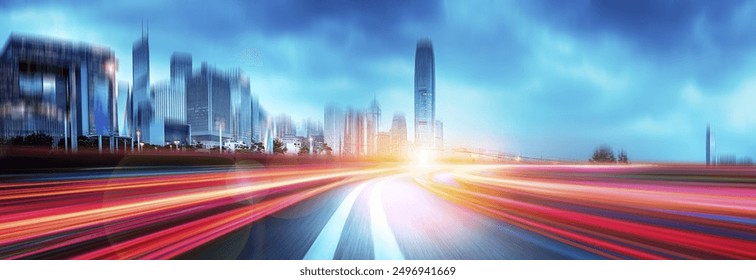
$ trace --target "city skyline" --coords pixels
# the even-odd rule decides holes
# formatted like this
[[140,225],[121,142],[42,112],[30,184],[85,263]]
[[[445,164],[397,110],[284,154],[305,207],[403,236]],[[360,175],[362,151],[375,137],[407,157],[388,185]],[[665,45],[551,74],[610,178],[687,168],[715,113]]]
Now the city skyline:
[[[542,3],[489,2],[473,4],[411,2],[348,3],[334,2],[310,3],[289,11],[291,5],[271,3],[227,3],[223,5],[160,3],[114,3],[102,4],[19,2],[3,2],[2,34],[16,33],[50,36],[112,47],[120,63],[117,80],[128,80],[132,71],[130,63],[131,45],[140,35],[142,18],[150,37],[150,81],[168,80],[170,56],[175,51],[191,53],[195,62],[206,61],[222,69],[242,68],[251,78],[251,89],[272,114],[289,113],[297,120],[323,115],[323,106],[330,101],[361,106],[377,96],[384,112],[412,112],[413,47],[418,37],[433,37],[437,62],[438,117],[444,121],[446,147],[474,146],[516,154],[585,161],[596,146],[605,143],[628,152],[630,160],[702,162],[705,126],[708,122],[717,132],[718,152],[749,156],[756,154],[750,142],[756,138],[756,114],[751,113],[753,41],[743,35],[750,33],[753,7],[736,2],[715,6],[701,1],[669,4],[572,2],[570,9],[555,9]],[[206,13],[208,25],[192,24],[191,17]],[[383,114],[380,131],[389,130],[390,114]],[[617,11],[630,9],[638,12],[615,17]],[[50,22],[34,21],[45,16]],[[565,10],[557,16],[553,11]],[[414,128],[407,126],[411,136]]]

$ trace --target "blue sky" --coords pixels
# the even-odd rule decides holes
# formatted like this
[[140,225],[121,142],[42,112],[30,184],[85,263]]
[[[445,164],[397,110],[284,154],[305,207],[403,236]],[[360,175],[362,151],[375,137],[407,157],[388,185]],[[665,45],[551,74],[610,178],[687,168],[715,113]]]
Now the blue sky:
[[287,1],[126,1],[80,2],[24,0],[0,2],[0,36],[13,32],[46,35],[105,45],[113,48],[120,62],[119,79],[131,81],[131,46],[140,35],[142,17],[148,21],[153,81],[167,78],[172,51],[192,52],[196,67],[202,60],[221,68],[239,67],[251,76],[253,92],[259,95],[262,104],[273,114],[286,113],[297,119],[323,117],[323,105],[332,100],[345,106],[366,107],[375,94],[383,108],[383,130],[387,130],[394,111],[405,112],[412,135],[414,50],[418,37],[431,37],[436,54],[437,116],[444,121],[447,147],[483,147],[527,156],[587,160],[594,147],[604,143],[627,150],[631,160],[703,162],[705,126],[709,122],[716,132],[718,152],[756,157],[756,40],[756,2],[737,1]]

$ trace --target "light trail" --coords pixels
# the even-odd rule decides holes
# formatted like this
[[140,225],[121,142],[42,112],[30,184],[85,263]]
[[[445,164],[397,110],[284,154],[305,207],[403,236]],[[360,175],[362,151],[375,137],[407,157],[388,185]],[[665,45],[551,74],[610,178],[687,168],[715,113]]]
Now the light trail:
[[[0,183],[0,258],[149,259],[176,258],[219,240],[240,229],[272,218],[281,212],[317,199],[334,207],[317,208],[315,214],[300,217],[301,227],[281,228],[285,234],[276,236],[276,241],[300,244],[311,252],[279,254],[285,258],[303,258],[331,259],[344,250],[365,250],[351,255],[387,259],[399,259],[423,256],[442,259],[496,257],[499,253],[473,250],[465,254],[465,247],[476,248],[481,244],[496,247],[508,240],[493,236],[490,228],[499,225],[519,228],[522,245],[549,251],[549,244],[561,244],[552,255],[535,252],[529,256],[592,256],[616,259],[756,259],[756,174],[750,169],[711,169],[693,166],[638,165],[634,166],[496,165],[450,165],[427,163],[406,166],[326,165],[249,169],[209,170],[205,172],[174,173],[132,176],[115,174],[109,178],[82,180],[79,175],[69,181],[60,175],[49,181],[25,181],[21,179]],[[401,216],[390,208],[399,200],[404,207],[423,207],[422,212],[404,208]],[[461,225],[448,234],[439,226]],[[352,192],[337,202],[335,194],[345,191]],[[466,232],[475,234],[476,238],[461,238]],[[528,258],[528,252],[520,252],[519,256]]]

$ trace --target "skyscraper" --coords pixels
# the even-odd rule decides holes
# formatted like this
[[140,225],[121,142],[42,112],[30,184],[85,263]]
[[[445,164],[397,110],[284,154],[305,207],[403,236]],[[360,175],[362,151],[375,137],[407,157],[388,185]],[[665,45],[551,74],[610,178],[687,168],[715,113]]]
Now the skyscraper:
[[199,142],[209,147],[222,145],[219,141],[220,137],[227,138],[231,135],[229,131],[231,115],[231,84],[228,75],[213,68],[203,63],[199,71],[193,73],[186,83],[186,93],[187,121],[191,128],[191,136],[194,142]]
[[149,44],[147,34],[143,32],[142,37],[133,44],[132,54],[133,64],[133,79],[132,90],[134,118],[134,128],[138,133],[141,142],[148,142],[150,137],[150,124],[153,118],[153,109],[151,101],[150,82],[150,67]]
[[367,151],[366,146],[366,142],[365,113],[360,110],[356,110],[352,108],[348,108],[345,113],[344,116],[343,150],[343,155],[357,157],[365,156]]
[[334,155],[341,155],[343,149],[344,127],[344,115],[343,110],[333,103],[330,103],[325,106],[324,115],[324,142],[331,148]]
[[174,52],[171,57],[170,66],[170,75],[172,83],[182,83],[187,78],[191,76],[192,72],[192,58],[191,54],[187,53],[179,52]]
[[366,141],[367,155],[376,155],[378,148],[378,133],[380,129],[381,108],[374,95],[374,98],[368,108],[366,116]]
[[706,148],[705,146],[706,152],[706,164],[708,167],[711,163],[711,138],[710,127],[711,126],[707,125],[706,132],[706,140],[705,138],[706,144]]
[[391,143],[390,148],[391,154],[394,156],[405,156],[407,152],[407,127],[406,120],[404,115],[398,112],[394,114],[392,122],[392,126],[390,129],[390,139]]
[[414,104],[415,146],[419,149],[432,149],[436,146],[434,145],[435,105],[435,75],[434,54],[431,40],[427,38],[418,40],[415,58]]
[[130,85],[127,81],[118,81],[117,102],[117,119],[119,136],[124,137],[132,137],[133,127],[133,122],[132,118],[133,112],[133,99],[131,90]]

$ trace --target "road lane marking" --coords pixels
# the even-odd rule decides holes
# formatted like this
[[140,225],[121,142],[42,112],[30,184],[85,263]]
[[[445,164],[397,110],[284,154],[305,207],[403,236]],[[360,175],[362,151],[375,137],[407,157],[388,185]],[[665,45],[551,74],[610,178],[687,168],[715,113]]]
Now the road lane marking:
[[370,196],[370,207],[371,223],[372,237],[374,248],[374,259],[379,260],[403,260],[405,259],[398,245],[394,235],[389,225],[381,199],[382,189],[387,181],[389,179],[381,181],[382,182],[374,185]]
[[303,260],[332,260],[334,256],[347,219],[356,200],[361,192],[368,183],[366,182],[359,185],[350,193],[347,196],[331,217],[314,242],[304,257]]

